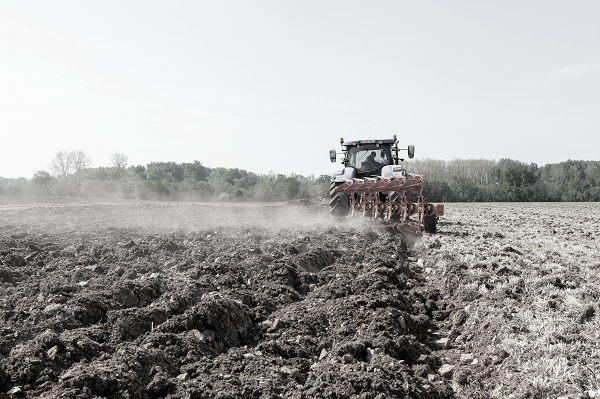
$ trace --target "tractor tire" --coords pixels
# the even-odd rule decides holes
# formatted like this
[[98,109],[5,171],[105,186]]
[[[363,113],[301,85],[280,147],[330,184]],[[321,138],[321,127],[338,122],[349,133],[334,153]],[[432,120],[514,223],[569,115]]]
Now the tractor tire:
[[341,182],[337,183],[333,181],[330,186],[330,214],[334,217],[343,217],[348,216],[350,208],[349,198],[348,194],[335,192],[335,189],[342,184]]
[[424,217],[423,224],[424,231],[428,233],[432,233],[432,234],[437,232],[437,228],[438,216],[434,214],[434,215]]

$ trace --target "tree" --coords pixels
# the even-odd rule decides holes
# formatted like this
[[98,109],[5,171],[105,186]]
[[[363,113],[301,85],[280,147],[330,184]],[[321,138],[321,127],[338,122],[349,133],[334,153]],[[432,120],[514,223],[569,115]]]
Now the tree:
[[586,179],[592,187],[596,187],[600,186],[600,168],[596,168],[590,173],[586,176]]
[[46,186],[52,181],[52,177],[49,172],[42,170],[41,171],[37,171],[33,176],[31,180],[32,184],[38,187],[42,187]]
[[451,202],[455,200],[455,194],[449,185],[445,182],[438,181],[434,180],[428,180],[424,182],[423,194],[425,198],[429,201],[434,202]]
[[538,179],[537,174],[533,172],[530,168],[522,164],[517,164],[508,168],[504,174],[504,186],[510,201],[532,201],[534,194],[533,187],[536,183]]
[[123,169],[127,166],[128,159],[129,159],[127,155],[123,153],[115,153],[110,156],[111,161],[111,165],[116,168]]
[[51,161],[49,168],[52,174],[58,178],[66,180],[67,176],[71,174],[73,170],[73,158],[71,152],[63,151],[59,151]]
[[504,179],[503,181],[504,174],[502,170],[499,166],[494,166],[491,171],[491,183],[497,186],[502,186]]
[[504,181],[511,187],[523,187],[535,184],[537,180],[537,175],[526,166],[524,165],[516,165],[508,168],[504,174]]
[[194,161],[193,163],[182,163],[181,165],[183,169],[183,179],[191,179],[197,181],[206,181],[207,177],[207,172],[205,167],[198,161]]
[[74,173],[78,174],[85,169],[91,166],[92,162],[91,158],[86,155],[84,151],[79,150],[77,151],[59,151],[51,161],[49,168],[53,175],[63,180],[66,180],[68,176]]
[[463,177],[455,177],[453,181],[453,190],[456,195],[460,201],[466,202],[470,202],[475,201],[479,193],[479,188],[471,179]]
[[184,171],[182,167],[178,164],[174,162],[152,162],[147,165],[146,172],[146,176],[148,180],[164,180],[170,182],[180,182],[184,180]]
[[296,197],[300,190],[301,183],[300,183],[299,179],[294,176],[286,177],[282,175],[279,175],[277,181],[278,179],[278,191],[281,197],[282,197],[286,200],[292,199]]
[[232,197],[239,198],[241,192],[243,196],[247,189],[254,186],[258,183],[258,177],[253,173],[236,168],[229,169],[225,168],[216,168],[211,170],[208,179],[209,184],[215,189],[215,193],[218,195],[224,194],[222,198]]
[[76,174],[80,174],[84,170],[92,166],[92,162],[91,157],[87,156],[83,150],[79,150],[77,151],[71,151],[71,156],[73,160],[73,168]]
[[128,169],[130,176],[131,176],[138,180],[145,180],[147,179],[146,174],[146,168],[142,165],[138,165],[136,166],[130,166]]

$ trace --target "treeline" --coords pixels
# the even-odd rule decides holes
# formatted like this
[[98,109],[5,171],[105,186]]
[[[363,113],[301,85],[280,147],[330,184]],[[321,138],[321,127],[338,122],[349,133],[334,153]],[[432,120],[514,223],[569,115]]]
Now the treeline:
[[[191,163],[153,162],[146,165],[127,166],[128,157],[123,154],[112,154],[110,167],[91,167],[92,160],[82,151],[58,152],[49,167],[50,171],[39,171],[30,179],[22,178],[12,179],[0,178],[0,195],[99,197],[151,200],[222,201],[286,201],[294,199],[329,197],[330,175],[312,176],[305,177],[293,174],[288,176],[272,172],[266,175],[257,174],[236,168],[209,168],[196,161]],[[405,165],[409,173],[425,175],[424,195],[431,202],[444,202],[569,201],[600,201],[600,161],[569,161],[541,166],[508,159],[495,160],[479,159],[456,159],[447,161],[425,158],[409,160]]]
[[426,158],[410,160],[406,166],[409,172],[423,175],[425,180],[424,195],[429,201],[436,202],[527,202],[531,201],[540,202],[562,202],[600,201],[600,161],[569,161],[539,167],[534,163],[529,164],[509,159],[503,159],[499,161],[483,159],[458,159],[447,161]]
[[287,201],[292,199],[328,197],[330,177],[324,175],[319,177],[294,175],[287,176],[274,173],[262,175],[235,168],[211,168],[203,166],[199,161],[193,163],[153,162],[146,165],[128,166],[123,165],[117,166],[79,169],[64,167],[56,168],[57,172],[53,174],[47,171],[37,171],[32,178],[4,179],[0,178],[0,195],[60,196],[83,197],[107,197],[129,199],[153,200],[218,201]]

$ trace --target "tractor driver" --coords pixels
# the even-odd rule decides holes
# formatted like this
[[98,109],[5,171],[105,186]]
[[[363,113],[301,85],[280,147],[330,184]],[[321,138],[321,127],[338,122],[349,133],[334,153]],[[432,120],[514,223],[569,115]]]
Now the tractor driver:
[[371,151],[370,155],[366,158],[365,162],[363,162],[362,167],[363,170],[372,170],[377,169],[380,165],[380,163],[375,159],[376,155],[376,151]]

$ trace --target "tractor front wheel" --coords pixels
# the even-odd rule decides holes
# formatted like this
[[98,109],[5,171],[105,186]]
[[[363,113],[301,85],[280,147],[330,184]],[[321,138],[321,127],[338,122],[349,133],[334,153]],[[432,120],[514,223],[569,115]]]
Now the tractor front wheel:
[[349,198],[348,194],[344,193],[335,192],[335,189],[340,186],[343,182],[332,182],[330,186],[330,214],[334,217],[343,217],[348,216],[350,208]]

